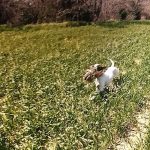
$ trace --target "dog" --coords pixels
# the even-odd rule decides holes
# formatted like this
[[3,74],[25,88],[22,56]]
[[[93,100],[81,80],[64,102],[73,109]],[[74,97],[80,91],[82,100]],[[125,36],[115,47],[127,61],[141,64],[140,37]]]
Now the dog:
[[85,80],[91,83],[91,82],[95,81],[94,82],[96,86],[96,92],[101,94],[102,93],[103,93],[106,87],[111,85],[114,78],[119,75],[119,70],[118,68],[114,66],[114,60],[113,62],[110,58],[111,66],[109,67],[101,66],[100,64],[96,64],[91,66],[90,69],[89,68],[84,76],[84,80]]
[[[103,92],[106,87],[112,85],[112,83],[113,79],[119,75],[119,68],[115,67],[114,64],[114,60],[113,62],[110,58],[111,66],[106,69],[106,71],[104,71],[102,75],[94,79],[96,80],[94,80],[96,87],[96,92],[101,93]],[[94,67],[97,68],[97,64],[95,64]]]

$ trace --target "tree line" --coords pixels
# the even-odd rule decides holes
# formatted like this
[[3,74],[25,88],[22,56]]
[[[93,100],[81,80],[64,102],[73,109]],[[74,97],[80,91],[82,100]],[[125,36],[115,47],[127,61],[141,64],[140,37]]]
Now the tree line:
[[61,22],[65,20],[74,21],[92,21],[97,20],[99,13],[100,13],[101,5],[102,0],[96,1],[98,0],[1,0],[0,3],[0,23],[3,24],[5,23],[17,25],[22,24],[34,23],[51,22]]
[[129,14],[133,14],[134,16],[133,20],[134,19],[140,19],[141,15],[142,8],[140,0],[0,0],[0,24],[6,24],[14,26],[32,23],[54,22],[71,21],[84,21],[88,22],[95,21],[99,21],[113,19],[126,19]]

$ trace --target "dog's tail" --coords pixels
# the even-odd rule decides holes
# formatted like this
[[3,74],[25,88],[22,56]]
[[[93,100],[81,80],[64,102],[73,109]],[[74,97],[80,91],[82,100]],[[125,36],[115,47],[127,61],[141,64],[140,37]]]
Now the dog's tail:
[[111,67],[114,67],[114,61],[113,61],[110,59],[109,59],[111,63]]

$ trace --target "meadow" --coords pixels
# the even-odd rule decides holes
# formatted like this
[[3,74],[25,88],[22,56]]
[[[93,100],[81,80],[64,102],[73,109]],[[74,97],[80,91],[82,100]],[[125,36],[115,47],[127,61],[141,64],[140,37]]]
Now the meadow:
[[[95,24],[75,27],[67,26],[64,24],[52,24],[30,25],[23,26],[19,28],[11,28],[4,26],[0,26],[0,147],[4,150],[28,150],[36,150],[40,149],[49,150],[99,150],[114,149],[120,138],[126,137],[131,128],[136,127],[136,121],[135,114],[145,107],[150,98],[149,92],[150,82],[150,22],[111,22],[109,23]],[[115,61],[115,65],[119,67],[120,71],[120,75],[116,81],[118,86],[116,91],[108,93],[108,100],[104,101],[99,97],[93,101],[88,98],[95,90],[95,84],[88,84],[83,81],[83,76],[87,68],[92,64],[99,63],[110,66],[109,58]]]

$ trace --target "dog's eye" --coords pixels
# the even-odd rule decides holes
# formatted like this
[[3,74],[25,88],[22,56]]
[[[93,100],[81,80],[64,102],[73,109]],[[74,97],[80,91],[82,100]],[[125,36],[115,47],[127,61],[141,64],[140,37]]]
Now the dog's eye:
[[97,65],[97,71],[100,71],[106,68],[107,67],[104,67],[99,65],[98,67]]
[[97,71],[99,71],[103,69],[103,67],[99,65],[98,67],[97,65]]

